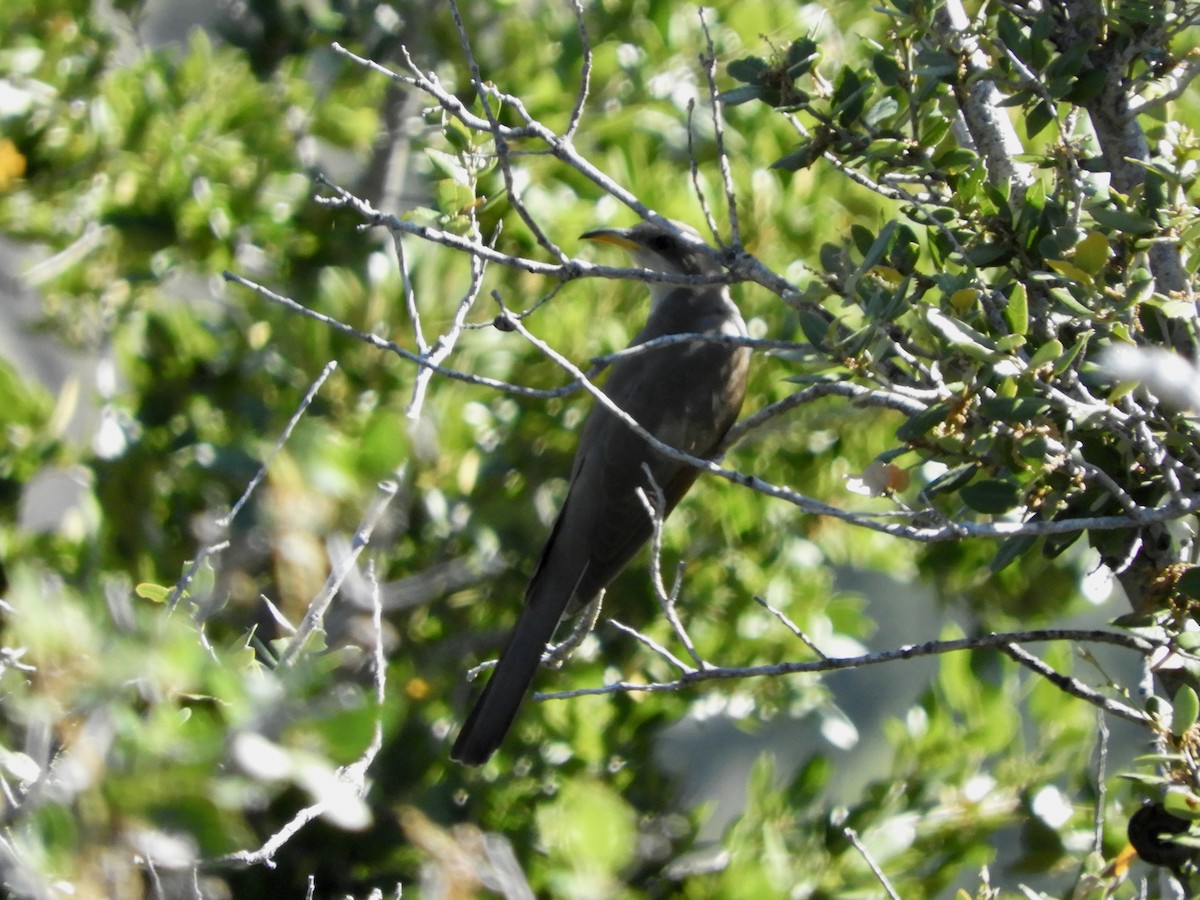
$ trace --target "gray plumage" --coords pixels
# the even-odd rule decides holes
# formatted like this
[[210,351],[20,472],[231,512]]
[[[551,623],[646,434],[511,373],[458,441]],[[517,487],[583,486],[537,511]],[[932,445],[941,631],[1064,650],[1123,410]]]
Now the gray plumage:
[[[646,464],[664,499],[663,517],[672,511],[696,479],[699,470],[662,455],[603,406],[595,406],[583,429],[572,469],[568,493],[527,588],[523,610],[489,680],[458,735],[450,756],[465,764],[480,765],[493,754],[509,730],[537,670],[544,651],[564,614],[587,605],[619,574],[652,535],[652,523],[636,491],[641,486],[653,503],[656,495],[647,478]],[[712,456],[739,413],[745,392],[750,352],[747,347],[696,341],[676,344],[615,362],[603,390],[618,406],[663,443],[701,458]],[[652,306],[646,325],[631,342],[631,347],[670,334],[746,335],[745,323],[724,285],[651,284]],[[720,274],[722,266],[706,253],[698,235],[682,225],[683,238],[649,221],[628,229],[599,229],[582,237],[624,247],[640,267],[674,274],[693,275]]]

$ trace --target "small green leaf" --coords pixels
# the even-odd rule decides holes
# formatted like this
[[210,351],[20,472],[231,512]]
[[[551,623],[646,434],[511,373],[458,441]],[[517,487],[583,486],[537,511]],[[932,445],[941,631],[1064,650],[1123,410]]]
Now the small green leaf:
[[1144,276],[1139,276],[1136,272],[1129,284],[1126,294],[1126,303],[1133,305],[1144,302],[1154,294],[1155,281],[1148,273]]
[[819,260],[824,270],[832,275],[842,272],[847,266],[846,254],[842,247],[830,242],[826,242],[820,247],[818,252]]
[[1028,39],[1014,17],[1007,10],[1002,10],[996,19],[996,28],[1002,44],[1023,60],[1028,60],[1029,56]]
[[824,347],[830,324],[825,318],[809,310],[804,310],[799,315],[799,324],[806,339],[815,347]]
[[772,163],[771,168],[786,171],[797,171],[806,168],[822,155],[823,149],[818,142],[813,141],[803,144],[797,149],[789,153]]
[[1173,702],[1172,733],[1178,738],[1183,736],[1195,723],[1200,715],[1200,699],[1192,687],[1184,684],[1175,695]]
[[1103,88],[1109,76],[1107,69],[1101,65],[1081,72],[1063,98],[1074,105],[1083,106],[1096,97]]
[[1029,363],[1030,369],[1035,369],[1047,364],[1058,359],[1063,352],[1064,348],[1062,343],[1056,339],[1052,339],[1041,345],[1038,349],[1031,357]]
[[954,347],[974,359],[984,362],[993,361],[998,354],[995,342],[970,326],[949,317],[933,306],[926,310],[926,321]]
[[1091,332],[1084,332],[1077,340],[1073,346],[1056,361],[1054,368],[1055,375],[1062,375],[1071,366],[1090,340]]
[[894,98],[884,97],[871,106],[864,117],[864,121],[868,126],[877,127],[883,122],[895,116],[899,110],[899,104]]
[[1090,288],[1094,285],[1091,276],[1083,269],[1071,262],[1060,259],[1047,259],[1046,264],[1057,273],[1077,283]]
[[1004,311],[1006,320],[1013,333],[1019,335],[1026,335],[1028,331],[1028,304],[1026,287],[1021,283],[1016,283]]
[[1200,647],[1200,632],[1192,631],[1182,631],[1175,637],[1174,642],[1178,647],[1186,652],[1194,654]]
[[789,46],[786,57],[789,75],[796,77],[806,72],[817,58],[817,45],[811,38],[801,38],[796,40]]
[[1031,139],[1035,137],[1056,118],[1054,107],[1045,101],[1041,101],[1029,111],[1026,117],[1025,125],[1027,138]]
[[464,185],[469,183],[470,177],[466,169],[461,163],[458,157],[433,148],[426,148],[425,153],[430,163],[435,175],[450,179]]
[[759,84],[760,76],[767,71],[769,67],[766,61],[756,56],[752,56],[735,60],[729,63],[726,68],[727,74],[738,81],[750,84]]
[[139,583],[135,588],[135,593],[140,597],[155,603],[162,603],[167,600],[171,592],[171,588],[152,583]]
[[882,84],[889,87],[900,86],[904,80],[903,69],[892,57],[881,52],[875,54],[872,59],[872,66],[877,76]]
[[1200,799],[1194,793],[1182,786],[1173,786],[1166,791],[1163,796],[1163,806],[1169,813],[1180,818],[1191,820],[1200,819]]
[[1096,221],[1104,227],[1131,234],[1137,235],[1154,233],[1159,229],[1156,222],[1148,216],[1107,206],[1097,206],[1090,210]]
[[934,113],[921,123],[921,145],[927,147],[936,147],[950,130],[952,123],[950,119],[934,111]]
[[972,479],[979,469],[978,464],[970,463],[951,469],[932,480],[925,486],[923,493],[930,498],[940,493],[954,492]]
[[1190,566],[1177,580],[1175,586],[1178,591],[1189,598],[1196,599],[1200,599],[1200,566]]
[[[882,260],[896,228],[896,220],[888,221],[881,231],[871,242],[865,252],[861,268],[864,272],[871,269]],[[871,237],[869,230],[863,229],[864,236]]]
[[966,148],[956,147],[945,152],[936,157],[933,163],[935,167],[948,171],[961,171],[979,164],[979,157],[975,152]]
[[1017,506],[1020,501],[1020,489],[1010,481],[999,479],[984,479],[968,485],[959,491],[959,496],[968,507],[978,512],[989,514],[1002,514]]
[[717,98],[723,105],[734,106],[757,100],[765,100],[768,93],[767,89],[760,85],[745,85],[720,93]]
[[1050,405],[1043,397],[988,397],[980,402],[980,412],[991,420],[1011,423],[1031,421]]
[[949,414],[951,408],[949,403],[938,403],[911,417],[896,429],[896,438],[902,441],[909,441],[922,437],[935,427],[943,422]]
[[1081,303],[1065,288],[1053,288],[1048,292],[1054,299],[1057,302],[1073,313],[1089,321],[1093,318],[1093,312]]
[[1037,538],[1032,535],[1016,535],[1005,540],[989,564],[989,571],[993,574],[1000,572],[1027,552],[1036,542]]
[[981,268],[992,266],[1008,258],[1012,250],[1006,243],[992,242],[984,242],[969,249],[965,255],[972,265]]
[[1194,301],[1188,300],[1167,300],[1158,305],[1158,309],[1167,317],[1173,319],[1192,320],[1196,312],[1196,307]]
[[953,75],[958,71],[958,63],[956,58],[948,53],[940,50],[927,49],[920,52],[917,57],[915,74],[932,78],[940,78]]
[[1091,275],[1098,273],[1107,263],[1110,251],[1109,238],[1101,232],[1093,231],[1086,236],[1075,248],[1073,260],[1078,267]]

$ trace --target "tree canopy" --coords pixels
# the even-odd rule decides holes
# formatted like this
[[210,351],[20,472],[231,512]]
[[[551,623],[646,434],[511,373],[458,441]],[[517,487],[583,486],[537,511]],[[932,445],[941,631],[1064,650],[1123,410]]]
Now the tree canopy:
[[[260,0],[187,23],[171,5],[15,0],[0,8],[0,205],[11,336],[0,364],[0,562],[0,878],[13,897],[552,896],[556,897],[1181,896],[1195,889],[1196,721],[1197,308],[1197,3],[1186,2],[782,4],[524,0],[381,4]],[[577,241],[582,232],[649,216],[688,221],[708,239],[748,323],[754,362],[742,422],[646,552],[612,585],[597,621],[567,621],[573,651],[543,674],[501,752],[479,771],[452,764],[448,749],[477,686],[467,673],[497,654],[564,492],[578,433],[612,360],[646,319],[648,275]]]

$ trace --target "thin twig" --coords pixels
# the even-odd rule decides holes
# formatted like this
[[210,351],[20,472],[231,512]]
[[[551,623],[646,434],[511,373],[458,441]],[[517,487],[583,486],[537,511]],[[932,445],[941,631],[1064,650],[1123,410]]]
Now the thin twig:
[[706,41],[706,53],[701,56],[701,64],[704,71],[708,87],[710,108],[719,169],[725,194],[730,230],[731,246],[736,250],[741,250],[742,244],[735,189],[731,167],[725,144],[723,119],[720,112],[719,93],[716,83],[716,55],[715,48],[703,7],[697,12]]
[[[626,626],[613,622],[616,627],[630,635],[679,667],[684,674],[674,681],[645,683],[620,682],[598,687],[534,695],[540,700],[567,699],[579,696],[631,692],[653,693],[674,691],[703,682],[837,671],[965,650],[998,649],[1005,651],[1019,643],[1036,643],[1052,641],[1091,642],[1122,646],[1147,656],[1158,644],[1133,635],[1099,630],[1047,629],[1022,632],[994,634],[951,640],[933,641],[850,657],[738,667],[712,667],[701,670],[692,669],[676,659],[649,638]],[[1142,726],[1150,720],[1146,714],[1085,688],[1074,694],[1114,715]],[[1062,678],[1051,670],[1046,677]]]
[[820,659],[830,659],[806,633],[801,630],[785,613],[772,605],[764,598],[758,595],[754,595],[754,600],[779,621],[795,636],[800,640]]
[[[698,669],[689,665],[652,638],[615,619],[609,619],[608,622],[616,629],[628,635],[651,650],[687,676],[700,671],[709,671],[708,668]],[[536,695],[541,699],[558,699],[560,695],[552,694]],[[575,693],[563,694],[564,697]]]
[[1008,644],[999,646],[1000,651],[1048,680],[1062,691],[1085,700],[1103,710],[1135,723],[1144,724],[1150,720],[1147,715],[1124,704],[1106,697],[1086,686],[1077,680],[1061,674],[1040,659],[1034,656],[1015,644]]
[[647,463],[642,464],[654,497],[653,502],[641,486],[635,492],[652,523],[652,532],[650,556],[650,577],[660,608],[676,636],[698,668],[706,668],[708,664],[701,658],[691,638],[678,615],[676,603],[681,583],[677,576],[671,592],[667,591],[662,577],[661,564],[663,518],[662,511],[665,505],[665,498]]
[[227,515],[217,520],[217,525],[221,528],[227,528],[232,522],[265,476],[270,464],[289,438],[298,423],[313,402],[317,393],[328,378],[337,368],[337,360],[330,360],[310,386],[270,451],[241,495]]
[[349,550],[344,559],[340,560],[328,577],[322,589],[309,605],[305,615],[291,640],[280,655],[279,666],[288,666],[292,664],[312,633],[320,626],[327,610],[342,582],[354,568],[359,556],[368,543],[373,531],[399,487],[396,481],[386,480],[379,483],[371,503],[362,518],[351,541]]
[[856,831],[848,826],[843,828],[843,833],[863,858],[888,896],[892,900],[901,900],[884,873],[860,839]]

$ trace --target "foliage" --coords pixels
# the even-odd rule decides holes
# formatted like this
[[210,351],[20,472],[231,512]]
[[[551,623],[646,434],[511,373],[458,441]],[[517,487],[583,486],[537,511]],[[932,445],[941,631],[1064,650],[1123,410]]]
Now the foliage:
[[[881,870],[903,897],[1027,890],[1126,897],[1123,825],[1146,795],[1181,817],[1196,808],[1191,641],[1197,571],[1179,537],[1194,511],[1194,425],[1154,383],[1161,357],[1109,357],[1111,348],[1165,348],[1194,357],[1196,99],[1190,93],[1196,8],[1186,3],[985,5],[956,20],[957,3],[843,4],[810,21],[811,7],[720,2],[708,13],[664,0],[586,6],[537,3],[462,3],[476,81],[448,8],[252,2],[178,43],[147,46],[131,3],[105,13],[71,0],[21,0],[0,11],[0,228],[32,258],[42,332],[98,361],[91,441],[68,428],[80,391],[0,364],[3,597],[0,726],[4,884],[16,895],[219,896],[338,896],[419,885],[423,895],[528,884],[550,896],[879,896]],[[501,300],[522,325],[576,364],[623,347],[637,328],[644,286],[589,277],[568,258],[580,231],[621,220],[620,186],[661,214],[700,223],[692,177],[730,239],[724,189],[736,196],[740,239],[722,249],[753,336],[776,342],[757,353],[746,413],[767,412],[722,461],[756,485],[706,477],[665,526],[661,568],[696,652],[714,671],[812,659],[797,631],[832,657],[894,646],[875,603],[841,587],[847,569],[930,586],[967,627],[929,622],[925,638],[951,641],[1060,623],[1083,608],[1079,580],[1097,558],[1117,572],[1133,606],[1126,647],[1157,655],[1169,701],[1124,708],[1162,752],[1096,791],[1096,708],[993,648],[941,654],[912,702],[881,714],[835,707],[837,672],[708,682],[604,623],[543,686],[660,685],[528,704],[501,754],[476,774],[445,759],[468,696],[463,669],[495,653],[562,492],[587,398],[523,335],[493,327]],[[688,752],[670,727],[680,722],[786,735],[745,777],[747,800],[730,822],[684,800],[664,751]],[[613,585],[608,614],[686,661],[677,630],[653,602],[646,558]],[[35,530],[17,510],[46,473],[70,473],[81,492],[54,527]],[[353,571],[307,644],[291,638],[332,570]],[[1114,709],[1133,692],[1087,650],[1081,674]],[[395,489],[356,568],[351,540],[383,479]],[[835,723],[849,721],[875,757],[847,777]],[[1040,645],[1040,661],[1066,677],[1080,655],[1065,643]],[[331,40],[415,81],[406,86],[329,48]],[[439,353],[443,371],[420,389],[411,356]],[[578,123],[571,105],[586,60],[591,90]],[[219,282],[226,269],[295,303]],[[854,672],[884,683],[912,659]],[[265,462],[265,477],[231,521],[226,515]],[[1137,111],[1124,132],[1105,114],[1122,101]],[[568,250],[561,259],[539,242],[534,225]],[[378,628],[365,559],[380,581]],[[711,73],[724,126],[709,119]],[[782,752],[816,732],[800,758]],[[306,396],[331,359],[338,369]]]

